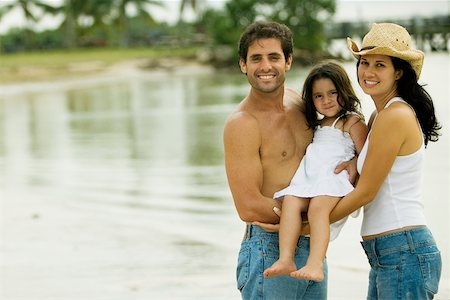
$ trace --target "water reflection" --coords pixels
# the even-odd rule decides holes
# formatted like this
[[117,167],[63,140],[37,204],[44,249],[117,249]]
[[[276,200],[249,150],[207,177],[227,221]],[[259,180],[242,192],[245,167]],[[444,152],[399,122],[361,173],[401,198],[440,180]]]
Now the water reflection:
[[[49,189],[62,191],[69,195],[82,195],[77,202],[88,198],[90,202],[111,203],[119,194],[123,197],[121,202],[133,202],[136,197],[141,206],[150,203],[152,198],[160,200],[174,198],[178,208],[191,206],[180,202],[229,201],[223,169],[222,140],[222,129],[225,118],[234,105],[233,101],[240,101],[247,91],[246,83],[243,77],[234,75],[211,76],[207,75],[201,76],[168,77],[160,80],[141,78],[91,85],[85,87],[57,88],[46,91],[4,94],[0,96],[1,129],[5,136],[0,145],[0,158],[9,180],[5,185],[23,189],[32,193],[35,185],[45,186]],[[172,202],[165,200],[163,205],[170,208]]]

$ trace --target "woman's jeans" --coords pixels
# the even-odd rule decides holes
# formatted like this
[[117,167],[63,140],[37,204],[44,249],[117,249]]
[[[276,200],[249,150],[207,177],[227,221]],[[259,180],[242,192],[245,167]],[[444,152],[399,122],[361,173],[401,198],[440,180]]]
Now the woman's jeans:
[[[292,300],[296,299],[311,300],[325,300],[327,297],[327,265],[324,260],[324,280],[320,282],[294,279],[289,276],[283,276],[268,278],[263,278],[263,271],[274,263],[279,257],[279,248],[278,233],[270,233],[265,231],[260,227],[252,225],[247,225],[247,230],[246,235],[242,243],[238,258],[237,273],[237,286],[241,293],[243,299],[248,299],[281,300],[285,299]],[[309,254],[309,237],[301,237],[298,242],[295,257],[295,261],[298,268],[304,266]]]
[[409,299],[414,300],[421,300],[432,299],[437,292],[441,273],[441,256],[431,233],[426,226],[390,234],[373,239],[361,242],[369,261],[371,268],[369,276],[369,286],[367,299],[371,300],[375,299],[386,300],[405,300]]

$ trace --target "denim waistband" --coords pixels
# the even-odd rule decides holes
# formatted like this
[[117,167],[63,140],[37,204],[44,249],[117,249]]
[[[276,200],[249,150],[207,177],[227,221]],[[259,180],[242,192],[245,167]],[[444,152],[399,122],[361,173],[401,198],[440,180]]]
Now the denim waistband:
[[409,251],[413,254],[417,248],[425,247],[435,245],[435,241],[430,231],[427,227],[423,226],[423,227],[416,228],[385,235],[370,240],[362,241],[361,244],[364,250],[368,256],[375,255],[385,255],[401,251]]
[[[265,236],[265,238],[273,238],[278,240],[279,237],[278,232],[269,232],[265,231],[262,227],[256,225],[248,224],[247,223],[246,231],[244,236],[244,240],[248,240],[256,236]],[[310,241],[309,240],[309,236],[300,236],[299,241],[306,242]]]
[[244,238],[244,240],[247,239],[249,239],[257,235],[272,235],[277,237],[278,239],[278,234],[274,232],[268,232],[259,226],[254,225],[250,224],[247,224],[246,231]]

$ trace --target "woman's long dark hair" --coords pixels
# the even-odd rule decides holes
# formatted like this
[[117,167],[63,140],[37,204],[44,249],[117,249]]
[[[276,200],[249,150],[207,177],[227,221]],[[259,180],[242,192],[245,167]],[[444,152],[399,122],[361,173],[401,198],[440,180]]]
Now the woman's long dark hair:
[[399,58],[392,57],[393,66],[397,70],[403,70],[403,73],[401,77],[397,82],[397,91],[399,96],[410,105],[413,107],[422,129],[425,139],[425,147],[429,141],[434,142],[438,141],[439,137],[439,131],[442,127],[438,122],[435,113],[433,102],[431,97],[421,84],[418,83],[416,74],[409,63]]
[[[429,141],[434,142],[438,141],[440,135],[439,131],[442,127],[438,122],[435,113],[433,102],[431,97],[421,84],[418,83],[416,73],[410,64],[406,61],[395,57],[391,57],[393,65],[395,70],[402,70],[403,72],[402,76],[397,82],[397,92],[399,96],[411,106],[414,110],[421,127],[424,137],[425,147]],[[360,62],[358,59],[357,68],[358,69]]]

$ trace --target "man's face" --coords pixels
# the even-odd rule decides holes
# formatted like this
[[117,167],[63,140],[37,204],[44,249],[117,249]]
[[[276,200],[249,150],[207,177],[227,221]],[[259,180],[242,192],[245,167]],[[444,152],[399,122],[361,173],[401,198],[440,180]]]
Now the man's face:
[[246,63],[242,58],[240,61],[240,65],[241,71],[247,75],[249,82],[253,88],[261,92],[268,93],[276,91],[285,82],[285,73],[290,69],[292,60],[291,56],[286,59],[282,50],[281,43],[278,39],[270,38],[268,39],[261,39],[256,41],[251,44],[248,50]]

